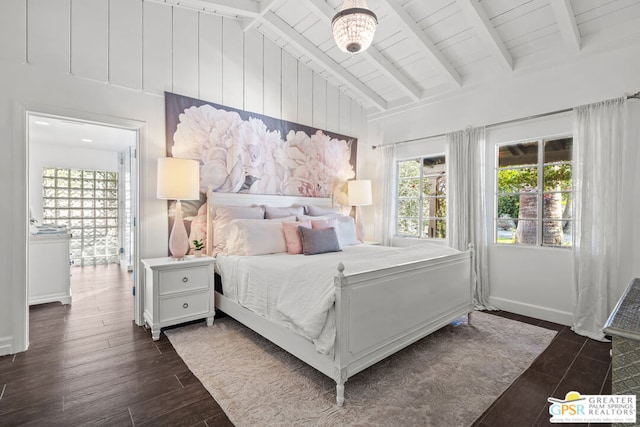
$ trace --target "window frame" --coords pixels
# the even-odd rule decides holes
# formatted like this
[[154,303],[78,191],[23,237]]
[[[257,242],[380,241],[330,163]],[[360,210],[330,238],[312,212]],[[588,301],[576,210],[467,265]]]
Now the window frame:
[[[572,133],[563,133],[558,135],[535,137],[499,143],[494,145],[494,175],[493,179],[494,189],[493,217],[494,238],[494,245],[508,247],[543,248],[560,249],[572,249],[575,242],[572,232],[570,244],[553,245],[544,243],[544,223],[551,221],[568,221],[573,224],[576,219],[573,216],[569,218],[555,219],[544,218],[544,200],[546,194],[569,194],[572,207],[574,202],[573,184],[570,190],[559,190],[549,191],[545,190],[545,142],[566,139],[571,139],[573,144],[575,139]],[[499,163],[499,153],[501,147],[520,144],[520,143],[533,142],[537,143],[537,162],[536,166],[537,178],[537,186],[535,191],[536,201],[536,219],[523,219],[536,222],[536,244],[510,243],[502,243],[498,241],[498,224],[500,220],[498,212],[498,201],[500,196],[519,196],[525,193],[521,191],[510,193],[499,193],[499,187],[498,174],[501,169]],[[574,163],[572,146],[572,156],[570,161],[553,162],[571,165],[571,178],[573,182]],[[502,169],[522,169],[522,166],[505,167]]]
[[[415,157],[411,157],[403,159],[397,159],[395,165],[396,170],[395,179],[395,188],[396,192],[395,197],[395,225],[394,236],[400,238],[408,238],[434,240],[440,242],[447,240],[448,224],[448,166],[446,153],[441,152]],[[418,197],[400,197],[397,191],[400,185],[400,163],[415,161],[420,164],[419,171],[419,176],[414,177],[402,178],[407,180],[412,179],[419,179],[419,184]],[[405,217],[399,215],[399,207],[402,200],[417,200],[418,206],[418,235],[402,234],[399,231],[399,221],[404,218],[407,219],[415,219],[415,217]],[[425,196],[424,189],[425,181],[436,176],[444,176],[447,181],[445,185],[445,196],[440,196],[436,195],[430,196]],[[431,199],[443,199],[445,202],[446,213],[444,217],[439,217],[432,215],[424,216],[424,203]],[[425,159],[439,158],[440,157],[444,158],[444,162],[445,170],[443,174],[425,174],[424,167]],[[424,232],[424,223],[432,220],[444,222],[445,231],[445,237],[437,237],[437,225],[433,237]],[[432,210],[429,210],[430,215]]]

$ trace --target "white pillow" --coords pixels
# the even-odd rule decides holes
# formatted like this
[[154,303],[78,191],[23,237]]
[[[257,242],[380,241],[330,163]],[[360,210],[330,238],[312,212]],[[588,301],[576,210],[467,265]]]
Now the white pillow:
[[[283,220],[288,218],[279,218],[272,220],[263,220],[241,219],[231,220],[229,224],[229,234],[226,251],[227,255],[233,255],[252,256],[287,252],[287,247],[282,225]],[[295,216],[287,219],[295,220]]]
[[341,247],[353,245],[362,243],[357,239],[357,235],[355,225],[355,221],[353,217],[347,215],[335,214],[328,214],[330,215],[314,216],[301,215],[297,217],[299,221],[304,221],[308,220],[310,221],[324,219],[335,219],[337,222],[336,227],[336,233]]
[[228,237],[229,226],[229,222],[235,219],[264,219],[264,207],[260,206],[217,206],[215,205],[211,208],[213,221],[213,256],[225,251]]
[[304,215],[304,206],[279,207],[269,207],[268,205],[265,209],[265,218],[268,219],[282,218],[294,215]]
[[306,205],[306,214],[312,216],[318,216],[334,214],[339,214],[341,210],[340,206],[325,207],[321,207],[312,205]]
[[253,206],[232,206],[214,205],[212,208],[212,216],[214,220],[223,219],[264,219],[265,207],[257,205]]
[[345,215],[340,215],[335,217],[337,220],[338,224],[336,228],[336,231],[341,248],[342,247],[353,245],[362,243],[358,239],[355,225],[355,221],[353,217]]

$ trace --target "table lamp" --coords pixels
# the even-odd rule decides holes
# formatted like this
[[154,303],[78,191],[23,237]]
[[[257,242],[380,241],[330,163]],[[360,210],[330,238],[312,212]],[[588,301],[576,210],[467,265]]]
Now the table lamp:
[[361,212],[361,206],[372,205],[372,197],[371,180],[353,180],[348,182],[348,194],[349,204],[352,206],[356,206],[356,232],[358,240],[364,241],[365,227]]
[[189,252],[189,242],[181,211],[181,200],[198,200],[200,196],[199,191],[199,162],[194,160],[168,157],[158,159],[157,188],[157,199],[176,200],[176,209],[175,218],[169,239],[169,249],[173,258],[182,258]]

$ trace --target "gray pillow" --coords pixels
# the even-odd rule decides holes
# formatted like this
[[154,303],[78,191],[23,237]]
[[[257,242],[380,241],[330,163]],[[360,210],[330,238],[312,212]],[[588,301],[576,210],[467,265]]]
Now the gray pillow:
[[314,216],[319,216],[340,213],[340,206],[326,207],[320,207],[312,205],[306,205],[305,207],[307,215]]
[[324,253],[341,251],[336,232],[334,227],[323,229],[313,229],[302,227],[297,227],[301,236],[303,251],[304,255],[311,255]]
[[265,218],[268,219],[282,218],[284,217],[302,215],[304,214],[304,206],[279,207],[271,207],[267,206],[265,209]]

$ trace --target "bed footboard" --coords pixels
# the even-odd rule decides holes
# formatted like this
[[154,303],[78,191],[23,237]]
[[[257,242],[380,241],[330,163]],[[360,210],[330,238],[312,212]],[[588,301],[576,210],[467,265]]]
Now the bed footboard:
[[344,266],[341,262],[334,280],[336,291],[335,311],[336,315],[335,372],[337,404],[342,405],[344,401],[344,384],[348,378],[379,361],[448,324],[457,318],[473,311],[472,282],[471,268],[474,248],[470,247],[468,251],[449,256],[413,262],[388,268],[354,274],[345,274]]

